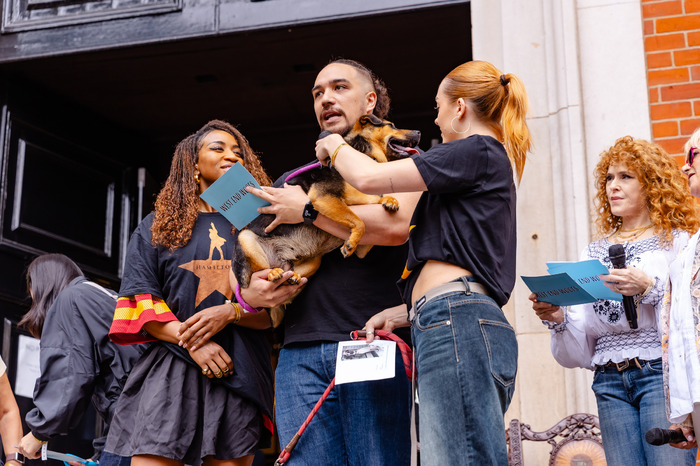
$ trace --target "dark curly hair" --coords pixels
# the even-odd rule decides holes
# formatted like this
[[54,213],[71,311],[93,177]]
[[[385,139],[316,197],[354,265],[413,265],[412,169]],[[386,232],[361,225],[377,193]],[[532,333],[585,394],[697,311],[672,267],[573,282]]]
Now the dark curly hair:
[[369,68],[357,61],[349,59],[340,58],[331,61],[327,64],[341,64],[351,66],[358,70],[372,85],[377,96],[377,100],[373,112],[374,115],[382,119],[386,118],[390,109],[390,98],[388,94],[388,90],[383,81],[376,76]]
[[700,224],[694,199],[690,193],[687,179],[674,159],[662,148],[656,144],[640,139],[635,139],[630,136],[625,136],[618,139],[612,147],[602,153],[595,170],[597,192],[595,196],[596,214],[595,223],[600,237],[608,236],[618,230],[622,224],[622,218],[612,214],[610,205],[606,191],[607,175],[610,165],[623,164],[637,176],[646,199],[646,206],[656,232],[663,243],[672,242],[672,230],[677,229],[693,234],[697,231]]
[[204,137],[212,131],[221,131],[229,133],[236,139],[241,150],[245,168],[249,171],[261,186],[271,186],[271,180],[262,167],[260,160],[251,148],[246,138],[232,125],[227,122],[219,120],[211,120],[196,132],[182,140],[176,147],[173,157],[169,176],[164,186],[157,197],[155,205],[155,216],[151,230],[153,244],[165,246],[172,250],[187,244],[191,238],[192,230],[198,215],[199,185],[195,182],[194,175],[195,168]]

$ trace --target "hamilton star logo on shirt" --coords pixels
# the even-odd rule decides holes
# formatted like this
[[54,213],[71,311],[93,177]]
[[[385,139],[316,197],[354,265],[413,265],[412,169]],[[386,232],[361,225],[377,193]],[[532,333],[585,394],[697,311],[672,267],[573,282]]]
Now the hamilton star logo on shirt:
[[[205,260],[194,260],[180,266],[180,267],[193,273],[199,278],[199,285],[197,291],[195,302],[195,307],[199,306],[200,303],[214,292],[218,291],[229,299],[231,299],[233,295],[229,280],[229,272],[231,264],[230,260],[224,258],[222,247],[227,240],[221,237],[212,222],[209,230],[210,244],[209,258]],[[213,260],[214,250],[218,252],[219,259]]]

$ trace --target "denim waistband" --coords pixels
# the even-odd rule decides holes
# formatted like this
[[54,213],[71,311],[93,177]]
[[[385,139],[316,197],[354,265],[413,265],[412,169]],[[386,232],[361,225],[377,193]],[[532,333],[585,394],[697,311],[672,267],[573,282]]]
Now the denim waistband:
[[409,321],[413,321],[415,315],[424,304],[442,295],[454,292],[470,292],[482,294],[488,296],[488,293],[483,285],[475,281],[472,276],[465,276],[458,279],[437,286],[431,289],[413,303],[413,305],[409,312]]

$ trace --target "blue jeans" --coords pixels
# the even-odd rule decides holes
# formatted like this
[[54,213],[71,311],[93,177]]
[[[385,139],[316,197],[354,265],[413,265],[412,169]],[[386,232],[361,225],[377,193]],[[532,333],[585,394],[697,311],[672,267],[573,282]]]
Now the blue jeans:
[[420,454],[421,466],[443,465],[508,465],[505,435],[504,416],[514,392],[518,349],[514,331],[507,321],[502,311],[492,299],[484,295],[462,291],[443,294],[427,302],[417,311],[412,327],[418,378]]
[[100,457],[99,464],[101,466],[130,466],[131,461],[131,457],[125,457],[119,456],[109,452],[103,451]]
[[[291,466],[302,465],[361,465],[365,466],[410,465],[410,385],[398,349],[396,360],[396,376],[392,379],[342,384],[334,388],[302,435],[286,464]],[[336,357],[338,343],[297,344],[281,350],[276,372],[276,421],[281,447],[284,448],[301,426],[335,375]]]
[[592,387],[596,396],[603,443],[608,466],[661,466],[670,465],[677,466],[695,466],[696,450],[683,450],[674,448],[668,445],[654,446],[645,442],[645,433],[653,427],[667,428],[670,424],[666,416],[661,358],[644,364],[641,369],[635,367],[622,372],[613,367],[597,369],[594,376]]

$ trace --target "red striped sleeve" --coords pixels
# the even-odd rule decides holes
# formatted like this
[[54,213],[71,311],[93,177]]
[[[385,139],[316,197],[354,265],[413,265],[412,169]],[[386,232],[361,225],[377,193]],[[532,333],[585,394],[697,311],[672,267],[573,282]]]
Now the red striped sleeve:
[[177,319],[164,301],[149,294],[142,294],[134,296],[119,297],[109,335],[110,339],[117,344],[134,344],[155,341],[156,339],[146,332],[143,327],[146,323],[154,321],[166,323]]

